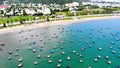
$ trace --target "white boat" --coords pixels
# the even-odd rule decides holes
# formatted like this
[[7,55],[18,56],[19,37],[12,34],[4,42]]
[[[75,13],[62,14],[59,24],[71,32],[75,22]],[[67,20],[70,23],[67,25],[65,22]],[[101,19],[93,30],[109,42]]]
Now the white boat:
[[74,53],[76,53],[76,51],[71,51]]
[[110,56],[105,56],[106,59],[110,58],[108,57]]
[[48,60],[49,63],[52,63],[52,60]]
[[100,59],[102,57],[99,55],[96,57]]
[[8,60],[11,60],[13,58],[9,57],[8,56]]
[[24,59],[20,58],[19,57],[18,62],[22,62],[23,60]]
[[47,54],[47,58],[50,58],[52,56],[48,55]]
[[39,63],[36,61],[35,60],[34,65],[37,65]]
[[38,53],[37,58],[40,58],[42,56],[39,54]]
[[18,63],[18,67],[22,67],[23,65],[21,62],[19,65]]
[[94,61],[97,62],[99,60],[95,58]]
[[62,61],[62,59],[60,59],[57,61],[61,63]]
[[111,61],[106,62],[109,64],[111,64]]
[[33,52],[36,52],[35,48],[34,50],[33,48]]
[[33,48],[31,47],[27,48],[30,50]]
[[68,60],[72,59],[68,56],[67,59]]
[[97,48],[100,50],[102,50],[102,48]]
[[65,52],[64,51],[60,53],[62,53],[64,56]]
[[84,60],[80,60],[80,63],[84,62],[82,61]]
[[61,67],[61,64],[57,64],[57,68]]

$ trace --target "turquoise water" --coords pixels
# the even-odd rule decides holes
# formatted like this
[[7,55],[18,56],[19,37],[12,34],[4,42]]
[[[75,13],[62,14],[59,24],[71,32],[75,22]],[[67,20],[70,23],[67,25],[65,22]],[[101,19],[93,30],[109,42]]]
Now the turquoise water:
[[[120,54],[120,48],[119,50],[120,42],[120,30],[117,29],[120,27],[120,19],[118,18],[114,18],[116,19],[110,19],[94,20],[88,21],[81,23],[76,23],[68,25],[49,26],[47,27],[35,29],[24,30],[12,33],[1,34],[0,37],[0,42],[2,42],[6,44],[5,46],[0,46],[3,50],[4,51],[0,51],[0,68],[19,68],[17,65],[20,63],[24,64],[23,65],[21,68],[57,68],[57,64],[61,64],[61,68],[65,68],[68,66],[71,68],[88,68],[89,66],[92,68],[118,68],[119,65],[120,67],[120,58],[118,57]],[[21,62],[16,61],[21,57],[23,58],[23,61]],[[39,63],[36,65],[34,65],[34,61],[36,61]],[[13,52],[12,54],[8,54],[8,51],[12,51]],[[37,58],[38,53],[39,54],[42,56],[39,58]],[[58,62],[59,59],[62,59],[62,63]],[[51,56],[50,58],[45,57],[48,55],[52,55]],[[94,60],[96,57],[98,60],[96,63]],[[48,63],[48,60],[52,60],[52,63]],[[67,60],[68,55],[71,59],[69,60]],[[105,56],[109,56],[109,59],[106,59]],[[111,60],[111,64],[106,63]],[[32,50],[27,49],[31,46]],[[98,55],[102,56],[100,57],[102,58],[97,58]],[[117,52],[114,54],[111,52],[113,51]],[[8,57],[11,57],[11,60],[8,60]],[[16,51],[16,48],[20,49],[18,50],[20,51]],[[61,54],[64,50],[65,54]],[[17,52],[18,56],[14,56]],[[80,60],[83,60],[82,64],[81,62],[80,64]],[[36,51],[37,52],[33,52],[34,48]],[[113,45],[111,42],[111,41],[115,43]],[[97,49],[99,48],[102,48],[102,50]],[[82,48],[86,50],[81,50]],[[76,51],[74,54],[73,51]],[[82,55],[82,57],[79,56]]]

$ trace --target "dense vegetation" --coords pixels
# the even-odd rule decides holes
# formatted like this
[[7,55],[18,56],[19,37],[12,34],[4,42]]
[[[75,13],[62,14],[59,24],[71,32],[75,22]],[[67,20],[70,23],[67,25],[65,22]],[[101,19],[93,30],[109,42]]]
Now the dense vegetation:
[[81,2],[83,0],[7,0],[9,1],[15,3],[13,2],[17,2],[30,3],[40,3],[49,4],[53,3],[62,4],[74,2],[74,1]]

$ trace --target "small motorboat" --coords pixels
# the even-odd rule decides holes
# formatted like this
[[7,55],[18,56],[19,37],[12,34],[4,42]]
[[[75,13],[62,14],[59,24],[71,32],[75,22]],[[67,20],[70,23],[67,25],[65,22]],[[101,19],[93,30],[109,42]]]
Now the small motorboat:
[[62,61],[62,59],[59,59],[58,62],[61,63]]
[[111,61],[106,62],[109,64],[111,64]]
[[60,68],[61,66],[61,64],[57,64],[57,68]]
[[71,59],[69,55],[67,58],[67,60],[70,60]]
[[80,63],[84,62],[82,61],[84,60],[80,60]]
[[52,60],[48,60],[49,63],[52,63]]
[[18,67],[22,67],[23,65],[21,62],[19,65],[18,63]]
[[51,56],[52,55],[47,55],[47,58],[50,58]]
[[18,62],[22,62],[24,60],[20,57],[18,60]]
[[42,56],[39,54],[38,53],[37,58],[40,58]]
[[94,61],[97,62],[99,60],[95,58]]
[[36,61],[34,61],[34,65],[37,65],[39,63]]
[[0,47],[0,51],[3,51],[2,47],[1,49]]

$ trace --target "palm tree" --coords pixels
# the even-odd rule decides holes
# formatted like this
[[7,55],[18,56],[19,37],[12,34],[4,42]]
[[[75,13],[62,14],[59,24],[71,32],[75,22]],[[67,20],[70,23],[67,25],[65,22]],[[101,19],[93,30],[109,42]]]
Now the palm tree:
[[20,24],[24,24],[23,21],[23,20],[20,15]]
[[9,20],[6,21],[7,25],[9,25]]
[[3,27],[7,27],[6,23],[3,23]]
[[6,19],[1,19],[1,22],[0,23],[3,24],[3,27],[7,27],[5,20]]
[[49,21],[49,16],[47,16],[47,20],[49,23],[50,19]]

